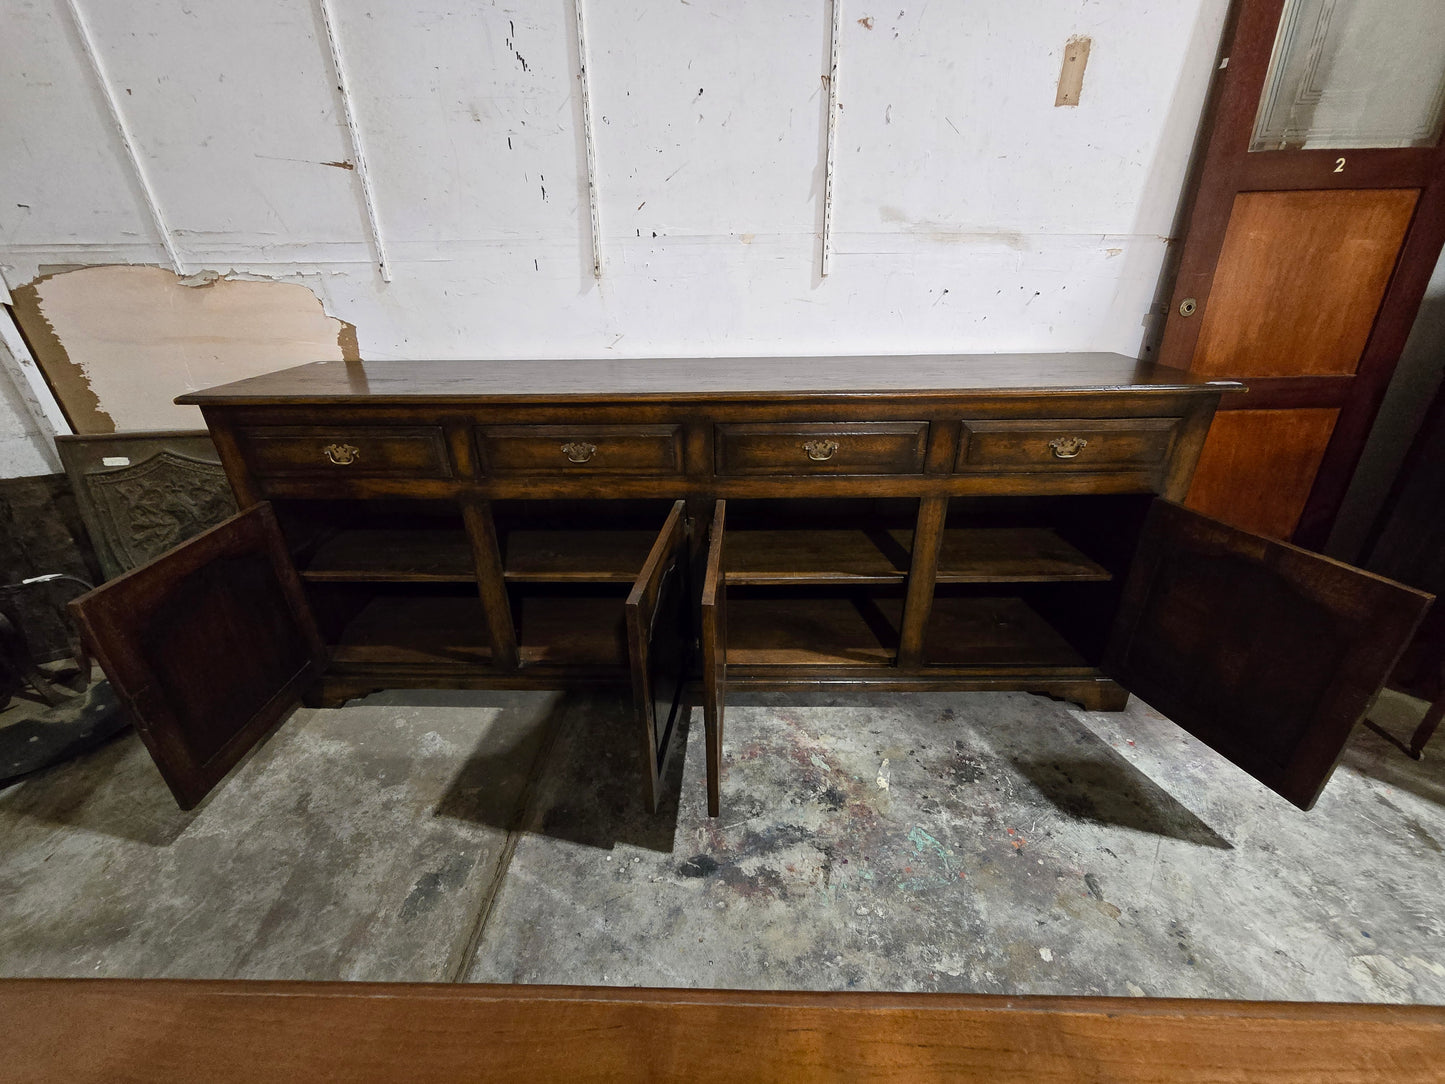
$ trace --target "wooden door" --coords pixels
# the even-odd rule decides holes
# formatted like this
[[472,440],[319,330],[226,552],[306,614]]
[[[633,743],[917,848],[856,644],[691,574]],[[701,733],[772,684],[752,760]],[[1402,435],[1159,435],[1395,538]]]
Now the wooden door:
[[723,562],[726,502],[720,499],[715,505],[710,529],[701,597],[701,629],[708,810],[711,817],[718,816],[720,809],[720,781],[726,684],[726,589]]
[[1243,527],[1318,548],[1328,535],[1445,238],[1445,151],[1439,139],[1445,96],[1445,5],[1430,0],[1236,0],[1224,41],[1184,220],[1183,240],[1157,360],[1210,377],[1243,378],[1251,393],[1226,398],[1204,446],[1187,500],[1190,506]]
[[90,650],[100,662],[181,808],[193,808],[249,749],[299,702],[303,689],[319,675],[326,653],[270,505],[259,503],[154,560],[78,598],[69,605]]
[[635,704],[642,741],[646,803],[649,812],[657,811],[661,784],[673,737],[685,707],[683,695],[687,670],[691,655],[691,609],[688,590],[688,551],[684,501],[677,501],[673,506],[625,602],[626,624]]
[[1310,808],[1329,777],[1355,723],[1366,713],[1433,597],[1280,541],[1251,534],[1159,498],[1148,514],[1106,653],[1105,672],[1178,724],[1299,807]]

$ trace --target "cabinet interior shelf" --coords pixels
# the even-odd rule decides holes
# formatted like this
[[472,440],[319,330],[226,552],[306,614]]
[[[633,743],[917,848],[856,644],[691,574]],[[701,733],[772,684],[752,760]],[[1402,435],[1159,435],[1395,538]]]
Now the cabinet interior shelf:
[[476,574],[472,551],[467,535],[459,529],[429,528],[357,528],[340,530],[320,541],[299,571],[303,579],[315,582],[411,582],[464,583],[475,582]]
[[491,659],[482,604],[476,595],[411,596],[385,593],[370,600],[347,623],[330,652],[334,664],[358,666],[397,664],[471,668],[488,666]]
[[523,665],[563,664],[576,666],[627,667],[629,657],[623,597],[547,596],[523,596],[517,609],[517,642],[519,658]]
[[[728,529],[724,549],[724,568],[728,584],[746,586],[826,584],[883,585],[902,583],[908,575],[913,531],[905,529]],[[956,528],[946,531],[940,553],[939,583],[1101,581],[1112,575],[1049,528]],[[657,537],[654,530],[513,530],[504,539],[504,577],[511,583],[633,583]]]
[[938,597],[934,601],[924,639],[924,658],[927,665],[963,668],[996,667],[1084,668],[1090,665],[1059,631],[1022,599],[1015,597]]
[[796,598],[764,595],[728,598],[726,659],[729,666],[763,667],[774,666],[842,666],[887,667],[894,662],[902,613],[902,599],[856,595],[828,597]]
[[1002,528],[952,528],[945,531],[940,551],[937,581],[944,584],[1006,582],[1093,582],[1110,580],[1113,576],[1106,568],[1092,560],[1052,529],[1039,527],[1006,527]]

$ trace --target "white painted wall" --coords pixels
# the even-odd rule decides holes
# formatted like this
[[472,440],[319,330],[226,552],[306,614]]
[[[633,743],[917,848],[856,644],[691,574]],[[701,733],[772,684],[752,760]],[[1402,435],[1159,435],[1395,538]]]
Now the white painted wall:
[[[45,433],[27,408],[20,389],[5,368],[0,367],[0,478],[26,477],[46,474],[59,470],[58,458],[54,454],[49,434]],[[0,352],[6,348],[0,343]]]
[[[333,315],[355,324],[364,358],[793,354],[1096,349],[1138,351],[1228,0],[1036,0],[1014,3],[843,0],[833,273],[818,277],[829,20],[828,3],[743,4],[733,0],[586,0],[605,275],[592,279],[572,0],[532,4],[331,1],[394,280],[381,282],[355,170],[333,164],[354,161],[316,0],[127,0],[0,0],[0,266],[12,288],[57,265],[167,262],[161,236],[83,50],[70,5],[79,10],[185,273],[232,270],[305,283]],[[1053,106],[1063,46],[1076,33],[1094,39],[1080,106]]]
[[54,444],[55,433],[70,431],[42,376],[29,354],[6,306],[10,299],[4,283],[0,278],[0,479],[36,476],[60,471],[61,466]]

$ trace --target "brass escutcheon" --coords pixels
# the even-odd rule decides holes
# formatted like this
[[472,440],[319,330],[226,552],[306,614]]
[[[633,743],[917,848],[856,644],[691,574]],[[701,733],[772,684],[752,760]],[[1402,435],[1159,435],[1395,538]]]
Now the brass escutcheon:
[[1083,437],[1059,437],[1048,441],[1054,457],[1061,459],[1071,459],[1077,457],[1089,442]]
[[334,465],[350,465],[359,457],[359,449],[355,446],[348,444],[338,444],[334,443],[324,447],[322,451],[326,458]]
[[813,440],[805,442],[802,446],[810,460],[817,461],[825,461],[831,458],[839,448],[839,441],[829,439],[827,440]]
[[571,463],[584,463],[589,461],[597,450],[595,445],[591,443],[577,441],[579,442],[571,442],[561,445],[561,449]]

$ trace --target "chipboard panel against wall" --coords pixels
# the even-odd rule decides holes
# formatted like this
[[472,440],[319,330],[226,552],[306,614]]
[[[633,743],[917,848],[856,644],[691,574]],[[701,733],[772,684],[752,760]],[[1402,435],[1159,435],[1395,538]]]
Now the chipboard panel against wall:
[[[593,278],[574,0],[530,4],[257,0],[243,5],[152,0],[0,0],[0,267],[12,289],[81,266],[152,263],[199,283],[210,273],[304,284],[369,359],[877,353],[1099,349],[1138,352],[1220,36],[1226,0],[1044,0],[1022,5],[961,0],[879,8],[841,0],[830,275],[819,276],[832,11],[827,2],[748,6],[729,0],[584,1],[603,276]],[[69,360],[117,429],[195,424],[166,407],[173,394],[214,380],[204,315],[192,329],[170,326],[163,349],[153,349],[141,320],[116,333],[125,340]],[[47,290],[38,283],[31,320],[44,322],[61,348],[81,336],[83,290]],[[1084,35],[1092,42],[1078,105],[1055,106],[1065,42]],[[363,143],[376,220],[368,219],[356,157]],[[256,349],[257,372],[292,362]],[[133,377],[147,395],[102,393]],[[378,271],[378,236],[385,242],[391,282]]]

